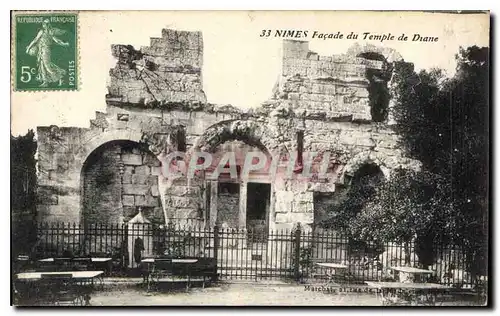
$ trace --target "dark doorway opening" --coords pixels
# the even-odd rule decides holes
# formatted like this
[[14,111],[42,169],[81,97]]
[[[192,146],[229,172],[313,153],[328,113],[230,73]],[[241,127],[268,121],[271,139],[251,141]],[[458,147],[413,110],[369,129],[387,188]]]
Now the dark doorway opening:
[[237,228],[239,221],[239,203],[240,187],[239,183],[234,183],[218,182],[218,192],[217,203],[218,207],[216,224],[223,228]]
[[268,222],[270,202],[270,194],[271,188],[270,184],[264,183],[247,183],[247,208],[246,217],[247,229],[249,232],[249,240],[253,242],[267,241],[268,229]]

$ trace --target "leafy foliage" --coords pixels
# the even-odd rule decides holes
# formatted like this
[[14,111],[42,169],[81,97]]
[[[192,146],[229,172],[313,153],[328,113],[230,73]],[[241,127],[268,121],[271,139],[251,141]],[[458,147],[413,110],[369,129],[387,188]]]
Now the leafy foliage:
[[460,50],[456,57],[458,70],[452,79],[444,79],[441,71],[435,70],[429,72],[421,71],[418,75],[420,82],[416,85],[407,79],[414,77],[415,73],[406,65],[400,64],[397,78],[399,83],[395,93],[397,97],[395,117],[398,123],[398,129],[403,137],[403,142],[409,154],[423,163],[424,169],[433,173],[442,178],[443,191],[447,192],[448,198],[447,204],[442,203],[442,213],[446,215],[443,225],[446,234],[450,241],[468,249],[473,258],[486,250],[488,209],[487,205],[488,191],[488,141],[489,49],[475,46]]
[[443,180],[436,175],[425,172],[418,173],[413,171],[403,170],[398,170],[389,181],[382,182],[376,187],[375,192],[367,202],[365,207],[357,214],[352,223],[351,231],[354,235],[363,240],[379,242],[387,242],[394,241],[402,243],[411,241],[415,237],[432,235],[441,239],[445,234],[446,226],[442,218],[446,213],[446,206],[449,198]]
[[328,219],[322,223],[323,226],[335,228],[341,230],[348,236],[355,239],[360,239],[356,232],[352,231],[353,222],[358,214],[360,212],[364,209],[369,201],[375,193],[377,187],[383,179],[382,173],[378,167],[374,165],[365,165],[356,171],[352,178],[349,190],[345,194],[339,204],[335,208]]
[[366,74],[369,81],[368,89],[372,120],[376,122],[382,122],[387,118],[390,95],[387,85],[388,81],[390,81],[393,68],[392,64],[388,63],[385,57],[378,53],[368,52],[358,55],[361,57],[371,60],[381,61],[383,65],[382,69],[368,69]]
[[353,182],[344,202],[332,212],[332,218],[324,224],[336,223],[354,238],[369,241],[407,241],[413,238],[417,239],[421,260],[431,262],[434,251],[429,245],[436,241],[446,244],[452,243],[465,248],[470,271],[477,272],[484,269],[487,247],[488,221],[488,105],[489,48],[473,47],[460,50],[456,57],[457,71],[453,78],[446,78],[441,70],[437,69],[416,73],[413,64],[402,61],[394,63],[394,70],[391,82],[391,92],[394,103],[394,117],[397,123],[395,128],[401,136],[401,145],[409,156],[422,162],[423,166],[422,172],[398,171],[387,182],[375,182],[368,180]]
[[36,232],[34,220],[35,211],[36,173],[36,164],[35,155],[37,148],[34,131],[30,129],[26,135],[15,137],[11,135],[10,145],[11,143],[11,206],[13,247],[14,251],[21,252],[25,252],[29,250],[34,239],[36,239]]
[[30,129],[26,135],[17,137],[11,136],[11,188],[12,192],[11,197],[11,205],[14,210],[23,210],[34,205],[36,177],[36,164],[35,155],[37,148],[37,144],[34,138],[34,131]]

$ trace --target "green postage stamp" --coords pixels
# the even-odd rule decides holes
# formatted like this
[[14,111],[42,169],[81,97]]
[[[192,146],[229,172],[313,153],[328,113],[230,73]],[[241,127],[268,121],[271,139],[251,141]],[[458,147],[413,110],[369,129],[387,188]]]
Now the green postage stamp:
[[14,47],[13,74],[14,86],[16,91],[39,91],[62,90],[78,90],[78,33],[78,17],[76,13],[65,13],[61,12],[45,13],[40,12],[29,14],[25,13],[13,14],[13,21],[14,27],[13,42]]

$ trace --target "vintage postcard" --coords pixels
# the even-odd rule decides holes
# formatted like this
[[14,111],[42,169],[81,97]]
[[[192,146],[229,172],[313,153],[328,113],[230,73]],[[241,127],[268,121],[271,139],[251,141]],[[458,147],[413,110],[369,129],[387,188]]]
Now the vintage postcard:
[[236,11],[12,11],[11,140],[12,305],[19,306],[150,306],[232,305],[245,306],[487,306],[489,302],[489,122],[490,12]]

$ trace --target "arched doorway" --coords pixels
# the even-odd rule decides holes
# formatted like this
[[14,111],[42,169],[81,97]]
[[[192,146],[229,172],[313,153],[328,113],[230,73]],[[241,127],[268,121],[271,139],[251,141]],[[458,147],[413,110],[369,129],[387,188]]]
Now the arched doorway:
[[[268,170],[272,157],[269,148],[275,149],[276,139],[272,137],[272,132],[256,122],[249,120],[223,121],[208,128],[198,141],[195,150],[211,153],[213,158],[212,167],[207,170],[205,174],[207,193],[207,209],[211,224],[223,227],[245,229],[256,233],[251,236],[259,236],[258,240],[266,238],[269,227],[269,214],[272,203],[272,182]],[[241,177],[246,158],[250,152],[258,152],[267,158],[266,167],[253,171],[246,177]],[[238,176],[233,178],[226,172],[214,177],[213,171],[224,156],[229,153],[234,153]],[[259,159],[251,164],[257,164]]]
[[[216,201],[217,206],[216,211],[216,224],[221,227],[236,228],[245,228],[252,233],[248,235],[254,239],[260,241],[265,239],[267,235],[271,198],[271,180],[266,167],[253,171],[246,178],[242,175],[246,158],[252,152],[263,153],[258,147],[249,145],[242,141],[232,140],[219,145],[213,151],[214,157],[220,157],[226,154],[235,154],[236,172],[237,177],[233,178],[229,172],[221,173],[216,179],[217,191]],[[211,170],[208,170],[206,176],[213,179]]]
[[330,228],[337,228],[337,218],[347,218],[355,216],[363,208],[375,191],[377,187],[385,178],[384,174],[381,169],[377,164],[370,162],[365,162],[357,165],[350,175],[345,175],[344,183],[337,186],[335,192],[323,193],[314,193],[314,224],[320,228],[323,226]]
[[115,140],[103,144],[94,150],[87,158],[81,170],[81,204],[82,208],[81,219],[85,224],[104,224],[115,223],[120,224],[129,220],[137,214],[140,207],[147,218],[153,222],[163,222],[163,214],[158,187],[158,178],[160,162],[148,149],[146,145],[127,140]]

